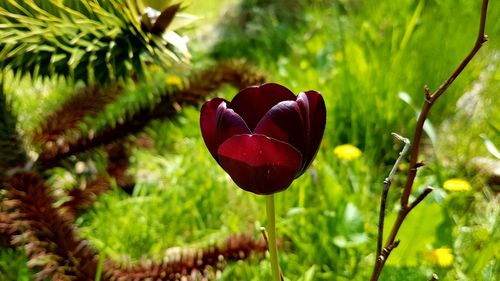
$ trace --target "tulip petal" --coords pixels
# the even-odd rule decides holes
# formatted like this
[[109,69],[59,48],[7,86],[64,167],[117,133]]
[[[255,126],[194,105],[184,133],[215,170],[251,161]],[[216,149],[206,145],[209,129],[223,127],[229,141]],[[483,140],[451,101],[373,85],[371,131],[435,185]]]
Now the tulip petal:
[[231,137],[238,134],[250,134],[251,132],[244,121],[241,116],[234,112],[234,110],[227,108],[226,102],[222,102],[218,107],[216,113],[217,123],[217,146],[218,146]]
[[217,135],[217,110],[220,104],[227,101],[220,98],[215,98],[211,100],[204,103],[201,109],[200,118],[200,125],[202,136],[209,151],[214,158],[217,159],[217,150],[219,145]]
[[293,146],[298,150],[299,150],[304,158],[306,157],[307,148],[306,137],[306,132],[304,126],[305,121],[302,120],[301,111],[296,101],[282,101],[270,109],[259,122],[255,128],[254,133],[264,135],[287,143]]
[[258,194],[272,194],[286,189],[291,184],[302,164],[301,153],[292,146],[284,142],[261,135],[236,135],[230,138],[221,145],[218,150],[219,162],[222,167],[231,177],[236,184],[243,189]]
[[319,92],[315,91],[309,91],[300,93],[297,99],[297,103],[300,109],[303,118],[306,135],[306,146],[308,150],[305,157],[303,166],[300,173],[301,174],[306,170],[314,158],[317,152],[321,142],[325,128],[326,122],[326,107],[323,98]]
[[296,96],[287,88],[278,84],[272,83],[267,83],[260,86],[251,86],[240,91],[231,102],[228,107],[233,109],[237,113],[244,119],[249,128],[253,131],[259,121],[266,113],[270,109],[279,102],[287,100],[295,100]]

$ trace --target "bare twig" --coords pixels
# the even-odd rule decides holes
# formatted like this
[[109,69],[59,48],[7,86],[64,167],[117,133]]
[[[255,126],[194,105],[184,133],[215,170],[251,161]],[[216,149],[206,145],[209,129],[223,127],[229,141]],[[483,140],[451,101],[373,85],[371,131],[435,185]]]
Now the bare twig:
[[[381,249],[383,231],[380,227],[384,222],[384,213],[379,220],[379,232],[377,252],[377,256],[372,274],[370,280],[377,281],[391,252],[400,242],[395,240],[402,224],[410,211],[414,209],[432,190],[429,186],[419,195],[415,201],[409,204],[409,200],[418,168],[422,166],[422,162],[418,161],[419,149],[423,132],[423,127],[426,120],[432,107],[437,100],[448,88],[459,75],[476,54],[484,43],[488,40],[485,30],[486,18],[487,14],[488,0],[483,0],[478,34],[474,46],[466,57],[444,83],[432,93],[430,91],[427,86],[424,88],[425,100],[422,109],[417,121],[411,149],[412,150],[407,178],[400,201],[401,207],[397,217],[394,223],[384,248]],[[384,210],[381,209],[381,213],[385,211],[385,200],[390,184],[390,179],[383,182],[388,186],[384,190],[381,206]]]
[[410,204],[407,209],[409,210],[406,212],[409,212],[415,207],[422,201],[424,200],[427,195],[433,191],[433,188],[431,187],[426,187],[422,193],[411,203]]
[[398,140],[404,142],[404,146],[402,150],[399,154],[399,156],[397,159],[388,176],[389,180],[393,180],[392,179],[398,168],[401,162],[408,152],[410,148],[411,143],[409,139],[401,136],[395,133],[390,133]]
[[409,139],[403,137],[395,133],[391,133],[396,139],[405,143],[405,144],[397,159],[388,176],[384,181],[383,193],[382,194],[380,208],[379,217],[378,234],[377,253],[377,257],[380,256],[382,250],[383,238],[384,227],[385,215],[386,203],[388,192],[392,182],[392,179],[398,168],[402,160],[406,155],[409,149],[411,144]]
[[488,40],[488,36],[484,34],[486,19],[487,5],[488,7],[488,0],[483,0],[479,31],[475,44],[473,48],[462,62],[444,83],[434,92],[430,95],[428,95],[428,99],[424,104],[418,119],[413,142],[410,163],[410,170],[401,200],[401,206],[408,206],[408,201],[416,174],[416,166],[423,129],[424,124],[433,105],[436,101],[448,88],[463,70],[479,50],[484,43]]

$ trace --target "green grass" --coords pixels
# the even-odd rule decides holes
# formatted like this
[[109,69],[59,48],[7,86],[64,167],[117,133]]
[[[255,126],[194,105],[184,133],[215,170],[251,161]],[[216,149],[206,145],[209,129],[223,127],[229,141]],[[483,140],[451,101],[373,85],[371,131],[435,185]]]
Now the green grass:
[[28,261],[28,259],[24,253],[20,250],[6,249],[0,249],[0,280],[11,280],[26,281],[31,280],[32,273],[26,265]]
[[[313,89],[323,92],[328,110],[325,137],[317,157],[311,168],[285,192],[277,194],[277,232],[284,245],[279,257],[287,280],[367,280],[372,268],[376,243],[378,205],[382,182],[402,145],[392,140],[391,131],[411,138],[415,120],[415,109],[399,98],[399,92],[408,93],[417,109],[423,101],[423,84],[435,90],[461,61],[475,40],[479,13],[479,1],[405,0],[401,1],[313,1],[291,19],[274,9],[255,8],[258,12],[249,22],[252,33],[242,34],[221,22],[219,28],[226,28],[226,37],[220,37],[215,49],[208,49],[203,40],[191,42],[195,50],[194,58],[224,58],[247,57],[268,73],[271,80],[288,86],[295,92]],[[392,253],[381,280],[427,280],[434,271],[442,280],[497,280],[500,254],[499,205],[496,196],[482,177],[475,177],[473,171],[465,168],[472,157],[489,155],[478,134],[486,134],[500,147],[495,129],[499,123],[497,94],[500,85],[498,56],[500,32],[500,9],[491,2],[487,31],[492,38],[435,107],[430,117],[437,134],[435,148],[427,144],[424,157],[429,164],[421,170],[414,191],[431,184],[437,190],[411,214],[401,230],[401,245]],[[264,198],[239,190],[210,156],[199,133],[199,111],[188,107],[175,122],[155,122],[145,132],[156,141],[153,150],[137,149],[133,151],[131,172],[138,182],[131,196],[116,188],[102,196],[92,208],[77,220],[83,234],[104,256],[118,259],[125,254],[138,261],[142,256],[162,256],[167,248],[179,246],[205,245],[222,240],[232,233],[252,233],[258,238],[260,226],[266,226]],[[479,94],[485,105],[484,116],[469,122],[455,112],[457,99],[471,88],[488,64],[492,69],[489,78],[481,80],[485,90]],[[228,265],[220,280],[270,280],[269,260],[253,260]],[[36,119],[26,112],[39,107],[27,84],[12,96],[21,119],[21,128],[27,131],[36,127]],[[456,262],[450,267],[442,268],[426,258],[431,250],[440,247],[451,248]],[[334,146],[350,142],[362,149],[363,155],[359,160],[347,161],[336,158],[333,152]],[[441,188],[443,180],[451,177],[464,177],[472,183],[473,191],[466,193],[450,193]],[[211,5],[196,4],[188,11],[195,14],[210,10],[203,25],[213,22],[218,10],[226,7],[226,1]],[[395,180],[389,199],[388,226],[397,212],[397,193],[405,177],[400,173]],[[29,276],[21,261],[13,268],[0,267],[9,276]],[[66,93],[56,89],[42,106],[49,108]],[[20,253],[0,249],[0,262],[19,257]],[[215,94],[231,98],[238,90],[227,88]],[[260,1],[245,1],[254,5]]]
[[[442,83],[465,55],[473,44],[477,27],[479,3],[468,1],[442,1],[438,3],[427,1],[398,1],[397,5],[390,1],[380,2],[368,1],[362,5],[352,1],[344,5],[324,4],[311,5],[304,11],[306,24],[296,30],[285,32],[280,36],[264,29],[258,38],[262,41],[263,50],[253,44],[238,50],[248,50],[250,57],[257,57],[259,64],[271,74],[272,80],[281,82],[289,86],[296,92],[311,89],[319,90],[327,97],[328,119],[327,133],[328,143],[350,142],[359,146],[377,160],[381,157],[392,160],[395,156],[388,156],[393,146],[389,132],[395,131],[407,136],[412,133],[414,112],[398,96],[398,92],[405,92],[412,96],[419,109],[423,99],[423,87],[426,83],[433,90]],[[431,114],[431,120],[440,122],[455,109],[453,103],[487,63],[487,59],[476,59],[433,110],[441,114]],[[283,50],[280,45],[283,40],[292,48],[276,58],[269,58],[267,48]],[[490,23],[490,30],[499,33],[498,27]],[[498,46],[496,42],[491,42],[490,47]],[[234,54],[228,51],[226,55],[231,58]],[[280,29],[280,23],[272,26]],[[490,18],[496,18],[493,11]],[[267,46],[274,43],[274,48]]]

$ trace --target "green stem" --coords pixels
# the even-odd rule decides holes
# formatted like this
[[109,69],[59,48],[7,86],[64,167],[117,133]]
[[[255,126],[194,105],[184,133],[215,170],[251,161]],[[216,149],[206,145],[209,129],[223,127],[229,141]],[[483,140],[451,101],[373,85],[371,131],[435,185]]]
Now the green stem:
[[278,260],[278,255],[276,241],[275,217],[274,195],[272,194],[267,196],[266,207],[267,211],[268,227],[268,235],[269,233],[268,241],[268,245],[271,259],[272,277],[273,275],[272,281],[280,281],[279,265]]

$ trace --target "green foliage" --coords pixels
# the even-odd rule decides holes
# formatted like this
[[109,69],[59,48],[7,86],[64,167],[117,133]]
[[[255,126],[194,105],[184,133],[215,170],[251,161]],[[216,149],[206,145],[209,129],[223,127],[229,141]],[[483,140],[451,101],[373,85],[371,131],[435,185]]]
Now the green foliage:
[[31,280],[30,277],[32,273],[30,269],[28,268],[27,263],[28,259],[23,252],[15,250],[8,248],[0,248],[0,280],[8,280],[27,281]]
[[168,35],[163,33],[180,6],[177,4],[165,10],[169,15],[159,30],[156,25],[152,25],[140,1],[113,0],[109,1],[94,0],[90,1],[53,1],[35,0],[23,1],[1,0],[0,5],[0,67],[9,69],[36,77],[56,75],[72,77],[76,80],[105,82],[116,79],[127,77],[131,74],[143,75],[145,62],[150,62],[164,66],[186,58],[187,53],[180,37],[169,27]]
[[211,51],[211,56],[217,59],[221,59],[239,57],[251,58],[257,60],[263,57],[264,52],[267,59],[276,59],[282,55],[291,52],[293,48],[291,43],[297,36],[296,30],[303,21],[300,15],[304,6],[300,2],[300,0],[279,0],[275,1],[261,0],[243,0],[235,7],[233,11],[227,12],[225,20],[220,22],[219,31],[222,37],[213,47]]
[[[442,207],[436,203],[423,202],[411,213],[403,225],[399,235],[403,240],[395,251],[392,253],[390,258],[387,263],[394,265],[402,265],[412,267],[417,267],[422,264],[424,255],[430,249],[432,245],[436,245],[438,247],[451,245],[439,245],[438,241],[436,241],[436,237],[439,237],[437,231],[441,229],[437,228],[443,221]],[[396,217],[396,213],[394,212],[386,219],[388,230]]]
[[416,267],[409,267],[403,266],[401,267],[391,266],[390,265],[385,267],[385,272],[382,273],[380,280],[383,281],[388,281],[411,280],[429,280],[432,273],[432,271],[427,271],[423,272],[420,268]]
[[176,87],[172,85],[168,85],[165,81],[165,73],[157,71],[150,71],[147,77],[141,82],[127,81],[124,85],[124,90],[117,101],[106,106],[105,110],[99,112],[94,116],[87,116],[79,125],[78,131],[85,135],[89,133],[89,131],[98,132],[109,127],[113,128],[124,119],[129,118],[144,108],[149,108],[151,111],[155,105],[159,103],[162,97],[171,93]]
[[[326,102],[328,113],[326,136],[333,144],[352,143],[362,148],[374,160],[389,163],[394,160],[393,143],[390,132],[396,132],[411,138],[415,117],[414,111],[397,96],[401,92],[406,92],[411,96],[418,110],[423,102],[423,87],[427,84],[432,89],[436,89],[448,76],[473,45],[476,36],[480,5],[480,1],[423,1],[405,0],[395,4],[391,1],[335,1],[298,1],[302,8],[300,13],[295,13],[300,19],[297,27],[283,19],[274,25],[276,16],[268,15],[272,9],[260,13],[253,8],[248,10],[251,16],[245,17],[246,13],[241,13],[239,19],[246,23],[245,28],[259,31],[255,37],[271,44],[248,42],[250,37],[241,28],[231,36],[221,38],[216,47],[238,41],[238,47],[228,48],[222,55],[252,58],[271,74],[271,80],[290,86],[295,92],[313,89],[321,91],[327,98]],[[487,64],[489,57],[479,55],[436,105],[430,117],[430,121],[439,123],[455,110],[454,103]],[[487,28],[489,34],[500,34],[499,25],[489,19]],[[485,45],[482,54],[494,52],[498,42],[493,39]],[[489,18],[500,17],[499,9],[490,9]],[[279,46],[282,41],[293,50]]]
[[500,116],[496,113],[500,107],[500,101],[497,94],[500,90],[500,60],[497,56],[488,61],[488,67],[458,101],[456,110],[438,129],[438,133],[442,136],[437,143],[435,151],[440,162],[449,163],[450,170],[448,171],[449,175],[453,177],[465,170],[472,176],[477,172],[471,168],[470,161],[475,157],[481,156],[495,158],[494,146],[500,147]]
[[449,279],[459,279],[464,275],[470,277],[481,276],[481,280],[494,280],[498,279],[500,250],[500,230],[499,226],[500,208],[494,194],[487,188],[480,193],[470,194],[456,194],[452,193],[446,198],[445,213],[450,219],[450,224],[452,228],[452,232],[455,238],[452,245],[457,261],[455,268],[460,268],[460,270],[446,272]]
[[[26,157],[22,142],[18,134],[16,126],[17,118],[12,112],[11,105],[8,101],[4,89],[3,77],[0,75],[0,156],[0,169],[3,170],[10,168],[14,166],[24,164]],[[0,171],[0,176],[1,176],[4,171]]]

